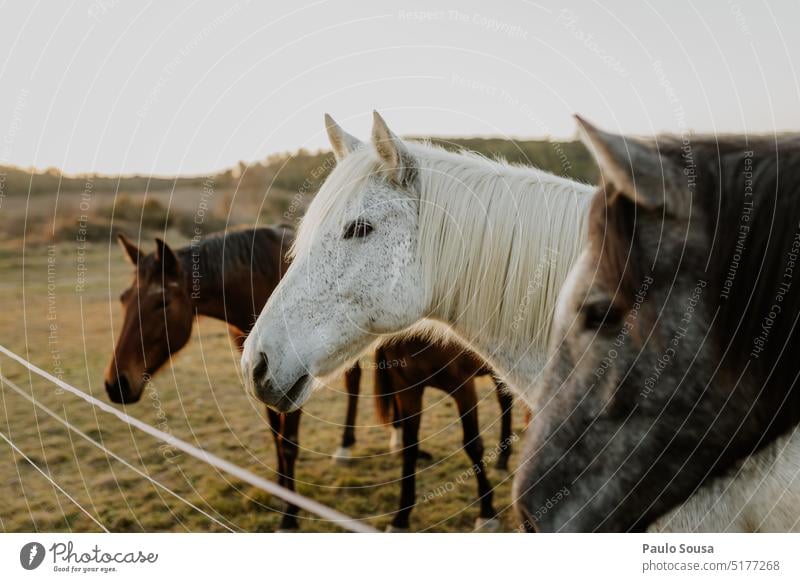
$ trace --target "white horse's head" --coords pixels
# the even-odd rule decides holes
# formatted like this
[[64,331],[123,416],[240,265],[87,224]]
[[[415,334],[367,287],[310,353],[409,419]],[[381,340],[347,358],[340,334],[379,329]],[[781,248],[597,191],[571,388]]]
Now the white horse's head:
[[392,132],[381,117],[375,112],[371,144],[364,144],[341,129],[330,117],[326,116],[326,126],[337,164],[310,206],[301,224],[293,249],[294,259],[284,278],[275,290],[245,342],[241,365],[247,388],[260,400],[282,412],[298,409],[308,398],[312,390],[312,378],[327,375],[358,356],[379,336],[400,331],[422,318],[427,304],[422,267],[416,254],[419,199],[414,193],[415,163],[407,145]]

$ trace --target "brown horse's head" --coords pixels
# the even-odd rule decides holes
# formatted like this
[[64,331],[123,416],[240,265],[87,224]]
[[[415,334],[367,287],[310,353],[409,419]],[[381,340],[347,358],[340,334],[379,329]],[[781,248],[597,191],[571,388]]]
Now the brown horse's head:
[[133,403],[138,401],[149,378],[187,343],[191,333],[194,312],[188,287],[178,259],[170,247],[160,239],[156,239],[156,251],[147,255],[120,233],[117,240],[136,269],[132,285],[120,295],[124,316],[124,322],[114,350],[113,356],[105,372],[105,387],[111,401],[117,403]]

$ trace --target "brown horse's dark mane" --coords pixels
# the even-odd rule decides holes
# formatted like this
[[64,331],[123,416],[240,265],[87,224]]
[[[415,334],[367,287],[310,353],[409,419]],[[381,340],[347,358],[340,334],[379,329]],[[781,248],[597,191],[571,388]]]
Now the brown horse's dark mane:
[[287,249],[293,235],[291,229],[281,227],[277,228],[263,227],[229,231],[202,238],[198,244],[192,244],[179,250],[177,254],[184,267],[191,266],[195,252],[199,258],[200,268],[204,276],[214,280],[222,280],[226,271],[233,269],[244,269],[265,275],[271,275],[275,267],[273,258],[270,254],[271,247],[266,240],[280,242],[281,237],[285,237],[284,243]]
[[[277,276],[275,262],[273,254],[276,243],[287,250],[295,233],[290,226],[282,225],[274,227],[261,227],[229,230],[215,233],[194,240],[188,245],[175,250],[186,283],[190,289],[194,278],[201,281],[204,287],[222,286],[226,277],[238,276],[242,273],[259,274],[268,277]],[[156,256],[152,253],[143,257],[139,268],[146,273],[158,268]]]

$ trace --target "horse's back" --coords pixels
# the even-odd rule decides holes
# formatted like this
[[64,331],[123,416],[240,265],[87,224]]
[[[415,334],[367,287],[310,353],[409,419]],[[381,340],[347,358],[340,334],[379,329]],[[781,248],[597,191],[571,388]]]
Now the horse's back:
[[452,392],[467,384],[473,377],[489,373],[484,363],[471,351],[453,342],[436,343],[420,338],[408,338],[386,344],[383,348],[383,355],[389,362],[389,368],[397,375],[401,376],[405,385],[425,385],[439,388],[448,392]]

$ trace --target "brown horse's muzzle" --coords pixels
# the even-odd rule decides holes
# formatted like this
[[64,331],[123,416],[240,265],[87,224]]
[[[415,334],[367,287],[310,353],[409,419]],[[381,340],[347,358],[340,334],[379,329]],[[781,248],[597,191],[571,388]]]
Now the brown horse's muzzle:
[[114,381],[105,380],[105,387],[110,400],[114,403],[121,404],[130,404],[138,402],[141,398],[142,390],[134,391],[126,375],[120,373]]

